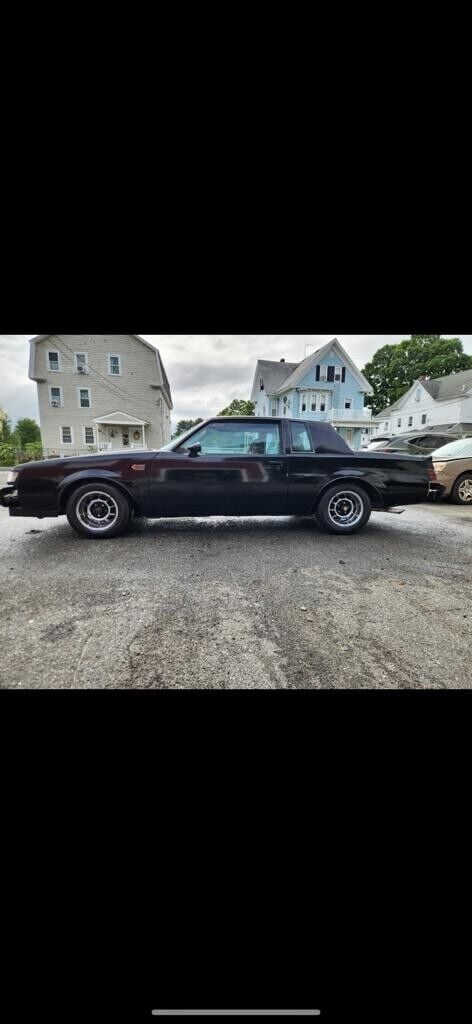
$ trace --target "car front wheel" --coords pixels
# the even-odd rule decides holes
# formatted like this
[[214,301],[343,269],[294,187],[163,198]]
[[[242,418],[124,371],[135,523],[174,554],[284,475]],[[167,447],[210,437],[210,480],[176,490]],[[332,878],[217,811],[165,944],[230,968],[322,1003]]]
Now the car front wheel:
[[331,533],[342,534],[353,533],[365,525],[371,516],[371,503],[368,494],[359,486],[355,484],[336,484],[327,489],[321,497],[314,511],[317,519],[323,527]]
[[452,500],[457,504],[472,505],[472,474],[469,473],[460,477],[455,483],[451,493]]
[[99,482],[83,486],[72,493],[68,501],[66,511],[69,524],[81,535],[94,539],[112,538],[122,534],[129,524],[131,516],[131,508],[127,499],[120,490],[110,485]]

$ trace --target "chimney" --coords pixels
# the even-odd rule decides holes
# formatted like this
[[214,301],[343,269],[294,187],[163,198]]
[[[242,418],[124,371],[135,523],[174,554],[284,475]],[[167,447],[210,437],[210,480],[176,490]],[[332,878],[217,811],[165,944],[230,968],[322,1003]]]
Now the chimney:
[[280,361],[280,362],[284,363],[285,362],[285,358],[281,358]]

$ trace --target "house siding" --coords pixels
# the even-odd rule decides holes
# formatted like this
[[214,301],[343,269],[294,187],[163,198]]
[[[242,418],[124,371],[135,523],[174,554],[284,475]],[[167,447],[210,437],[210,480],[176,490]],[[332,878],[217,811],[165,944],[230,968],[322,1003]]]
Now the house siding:
[[[167,443],[171,437],[170,408],[163,388],[155,350],[150,349],[136,338],[129,335],[66,335],[44,339],[34,344],[33,379],[37,379],[40,422],[43,445],[45,449],[57,450],[68,447],[61,444],[60,426],[71,426],[73,430],[73,449],[85,449],[84,426],[94,427],[97,440],[101,439],[94,419],[118,411],[149,422],[145,435],[148,447],[157,448]],[[121,376],[108,375],[108,353],[121,356]],[[75,364],[75,352],[86,352],[89,374],[78,374]],[[63,407],[52,408],[49,401],[50,387],[62,388]],[[91,397],[91,408],[79,409],[78,388],[89,388]],[[51,371],[48,365],[48,350],[60,352],[61,372]]]
[[[398,409],[376,416],[373,421],[374,427],[374,438],[376,433],[380,434],[387,433],[398,435],[413,430],[420,430],[430,427],[449,423],[472,422],[472,397],[466,397],[462,399],[436,400],[421,386],[419,402],[415,398],[416,390],[418,385],[415,385]],[[426,422],[422,423],[422,417],[426,415]],[[413,423],[409,425],[409,417],[413,418]],[[402,419],[399,427],[398,419]],[[384,427],[387,422],[389,427]]]

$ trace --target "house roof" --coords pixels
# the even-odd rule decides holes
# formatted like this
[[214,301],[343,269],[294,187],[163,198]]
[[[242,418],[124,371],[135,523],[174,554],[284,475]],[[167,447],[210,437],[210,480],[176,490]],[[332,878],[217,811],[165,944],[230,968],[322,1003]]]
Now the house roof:
[[451,399],[464,396],[472,387],[472,369],[468,369],[460,372],[437,378],[419,381],[429,393],[434,400],[438,401]]
[[285,379],[292,374],[293,370],[299,365],[296,363],[290,363],[283,361],[258,360],[256,367],[254,381],[251,396],[251,400],[255,401],[260,389],[259,378],[263,379],[265,392],[269,395],[275,394]]
[[133,425],[148,426],[149,422],[135,417],[124,412],[119,411],[95,418],[93,422],[97,424],[120,425]]
[[[128,335],[139,341],[156,354],[158,369],[159,380],[158,382],[161,386],[169,405],[172,410],[173,406],[169,382],[159,352],[156,348],[139,335]],[[55,335],[40,335],[30,339],[30,350],[29,377],[33,379],[35,347],[39,342],[56,337]]]
[[277,361],[259,360],[256,367],[251,399],[256,401],[259,390],[259,377],[263,378],[265,392],[270,395],[280,394],[292,388],[297,387],[307,372],[314,368],[320,360],[333,348],[336,348],[344,363],[358,382],[360,390],[364,391],[369,395],[373,393],[371,386],[361,373],[339,341],[335,338],[307,357],[299,363],[289,363]]
[[419,383],[435,401],[445,401],[465,397],[472,388],[472,369],[463,371],[438,378],[425,379],[421,378],[414,381],[411,387],[394,403],[377,414],[373,419],[382,419],[389,416],[390,413],[395,411],[403,405],[407,396],[415,390]]
[[278,393],[297,386],[306,374],[333,348],[337,350],[343,361],[358,382],[360,389],[371,395],[373,392],[370,384],[367,380],[361,373],[346,351],[336,337],[324,346],[305,358],[295,369],[290,376],[283,382],[283,386],[279,388]]

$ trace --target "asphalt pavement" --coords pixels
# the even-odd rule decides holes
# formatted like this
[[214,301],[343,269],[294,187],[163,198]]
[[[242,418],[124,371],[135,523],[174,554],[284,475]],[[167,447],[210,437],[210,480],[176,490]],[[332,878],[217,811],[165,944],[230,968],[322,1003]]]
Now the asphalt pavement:
[[6,509],[0,509],[0,687],[11,688],[469,688],[472,684],[470,648],[472,613],[472,510],[444,503],[409,507],[402,515],[375,513],[362,532],[345,538],[326,534],[311,519],[235,519],[135,520],[126,536],[108,541],[90,541],[76,535],[65,520],[10,519]]

